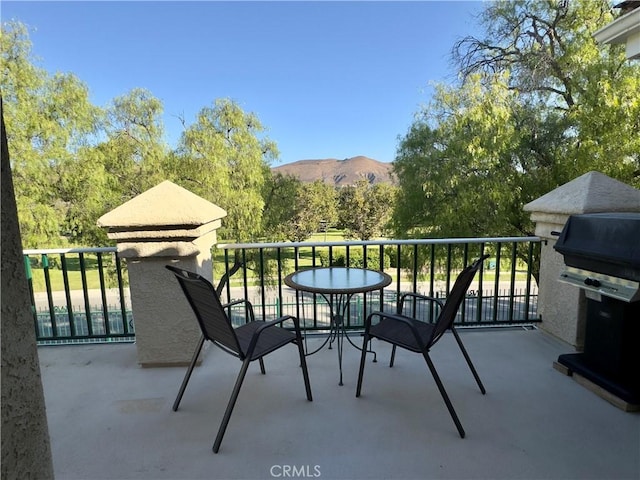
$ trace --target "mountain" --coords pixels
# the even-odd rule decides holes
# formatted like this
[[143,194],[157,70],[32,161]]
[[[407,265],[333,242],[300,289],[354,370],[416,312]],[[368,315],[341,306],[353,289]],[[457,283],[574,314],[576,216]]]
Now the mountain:
[[272,169],[276,173],[295,176],[303,182],[311,182],[322,179],[325,183],[338,187],[352,185],[363,178],[372,184],[379,183],[395,183],[391,173],[392,164],[382,162],[363,156],[357,156],[342,160],[330,159],[302,160],[279,166]]

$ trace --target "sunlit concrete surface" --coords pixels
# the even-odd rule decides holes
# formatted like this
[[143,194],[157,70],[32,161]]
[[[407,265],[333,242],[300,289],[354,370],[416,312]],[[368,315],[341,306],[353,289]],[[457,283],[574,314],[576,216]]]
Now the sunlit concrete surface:
[[[378,363],[367,362],[361,398],[355,398],[359,352],[348,343],[344,349],[344,386],[339,386],[337,349],[325,349],[307,358],[314,400],[308,403],[295,347],[284,348],[266,358],[267,375],[261,375],[257,363],[250,368],[219,453],[214,455],[211,448],[241,362],[212,347],[201,366],[196,369],[177,413],[170,410],[185,370],[181,368],[144,369],[137,365],[135,344],[46,347],[39,348],[56,479],[256,479],[285,478],[358,479],[640,479],[640,414],[623,412],[552,368],[559,354],[572,352],[571,347],[537,330],[514,329],[462,330],[461,336],[488,391],[482,396],[450,334],[434,347],[432,356],[468,436],[461,440],[421,356],[399,350],[394,368],[388,368],[389,346],[375,341]],[[323,338],[311,337],[310,349]],[[353,335],[354,342],[361,343],[361,336]]]

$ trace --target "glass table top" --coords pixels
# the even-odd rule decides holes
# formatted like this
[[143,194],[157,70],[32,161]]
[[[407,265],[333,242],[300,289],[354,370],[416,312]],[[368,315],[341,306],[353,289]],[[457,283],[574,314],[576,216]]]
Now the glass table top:
[[295,272],[287,276],[284,281],[288,286],[297,290],[302,290],[315,293],[357,293],[380,289],[389,285],[392,280],[390,276],[385,273],[378,271],[360,268],[348,267],[323,267],[319,268],[312,268]]

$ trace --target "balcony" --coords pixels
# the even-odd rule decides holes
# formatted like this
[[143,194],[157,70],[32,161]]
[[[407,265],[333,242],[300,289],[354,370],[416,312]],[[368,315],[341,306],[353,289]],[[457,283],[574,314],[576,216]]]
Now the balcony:
[[[255,272],[272,271],[272,285],[253,281],[244,266],[225,286],[223,298],[248,298],[258,305],[257,317],[268,319],[283,313],[305,317],[308,348],[312,352],[326,333],[326,311],[320,299],[307,296],[289,301],[281,277],[290,270],[312,265],[335,261],[338,249],[345,247],[345,263],[368,259],[367,250],[381,253],[390,247],[397,262],[387,270],[395,276],[388,293],[421,291],[445,296],[459,265],[485,248],[495,255],[467,297],[467,306],[457,321],[464,342],[488,391],[482,396],[452,338],[448,335],[433,349],[432,356],[468,436],[461,440],[422,358],[399,351],[393,370],[387,366],[390,350],[386,344],[374,342],[379,361],[366,366],[362,398],[354,398],[360,352],[347,344],[344,351],[344,386],[339,386],[337,351],[325,349],[307,358],[314,400],[307,403],[294,349],[283,349],[266,358],[267,376],[263,377],[255,365],[249,371],[218,456],[210,450],[240,364],[235,359],[212,347],[194,374],[178,412],[170,410],[185,368],[140,368],[132,340],[135,331],[115,249],[83,252],[24,252],[38,261],[38,275],[64,286],[64,292],[31,293],[34,303],[50,308],[34,318],[40,343],[39,353],[56,478],[189,479],[205,478],[248,479],[308,477],[339,479],[496,478],[640,478],[640,414],[623,412],[552,367],[559,354],[573,352],[573,347],[538,329],[537,290],[530,270],[538,238],[521,238],[369,243],[338,245],[218,245],[226,254],[213,260],[218,272],[230,272],[237,257],[245,267],[252,258]],[[115,286],[104,280],[109,275],[93,272],[100,289],[90,290],[90,276],[73,270],[72,265],[103,262],[117,281]],[[395,299],[379,296],[359,302],[359,309],[393,308]],[[348,320],[352,341],[359,343],[362,315],[355,309]],[[46,346],[50,341],[109,341],[105,344]],[[433,260],[420,273],[415,269],[417,253]],[[267,301],[270,291],[277,295],[274,304]],[[107,307],[111,295],[115,300],[113,309]],[[371,269],[385,266],[374,262]],[[528,267],[523,270],[522,253]]]
[[[362,397],[355,398],[359,352],[347,344],[344,351],[344,386],[338,386],[337,351],[325,349],[307,358],[314,400],[307,402],[294,348],[283,349],[266,358],[267,376],[260,375],[257,365],[250,368],[219,454],[213,455],[211,447],[239,367],[237,360],[213,348],[195,371],[178,413],[170,409],[185,370],[181,368],[144,369],[137,366],[135,345],[129,343],[74,346],[40,346],[39,352],[56,478],[181,479],[253,479],[314,477],[332,479],[420,479],[424,478],[561,479],[640,479],[640,415],[623,412],[551,367],[558,355],[572,348],[534,328],[511,327],[486,329],[464,328],[460,334],[488,391],[481,395],[450,334],[433,348],[433,359],[468,435],[461,440],[423,360],[417,355],[399,351],[394,368],[388,368],[389,349],[380,342],[373,343],[380,361],[366,365]],[[308,342],[320,342],[320,336],[312,336]],[[361,340],[356,332],[351,336],[356,343]]]

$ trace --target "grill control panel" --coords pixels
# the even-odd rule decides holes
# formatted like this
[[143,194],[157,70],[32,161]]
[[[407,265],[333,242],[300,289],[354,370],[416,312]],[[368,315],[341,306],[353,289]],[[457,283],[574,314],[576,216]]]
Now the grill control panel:
[[640,282],[630,280],[589,271],[567,266],[560,276],[559,281],[565,283],[575,286],[590,292],[621,300],[625,302],[634,302],[640,300]]

